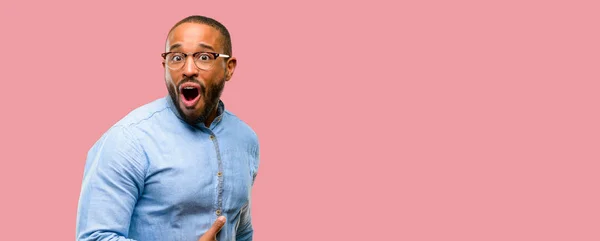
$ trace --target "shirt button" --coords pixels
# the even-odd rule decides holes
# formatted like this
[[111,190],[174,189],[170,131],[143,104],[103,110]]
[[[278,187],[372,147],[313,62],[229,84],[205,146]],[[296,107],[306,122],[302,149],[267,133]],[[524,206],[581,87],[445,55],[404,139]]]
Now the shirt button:
[[221,210],[219,209],[220,210],[216,210],[216,215],[221,215]]
[[214,134],[213,136],[212,134],[210,137],[211,140],[214,140],[215,138]]
[[218,172],[217,175],[217,176],[221,177],[222,176],[222,172]]

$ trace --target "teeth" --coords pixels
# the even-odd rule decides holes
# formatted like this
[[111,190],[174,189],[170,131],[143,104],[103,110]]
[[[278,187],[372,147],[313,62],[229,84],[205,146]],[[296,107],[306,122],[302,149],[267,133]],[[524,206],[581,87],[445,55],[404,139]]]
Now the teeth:
[[192,89],[196,89],[193,87],[184,87],[184,89],[191,90]]

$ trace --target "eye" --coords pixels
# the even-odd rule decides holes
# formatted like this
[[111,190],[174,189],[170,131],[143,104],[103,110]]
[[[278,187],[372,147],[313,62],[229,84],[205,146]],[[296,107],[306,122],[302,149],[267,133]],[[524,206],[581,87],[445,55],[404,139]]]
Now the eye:
[[174,62],[179,62],[183,60],[183,56],[180,54],[172,54],[170,58],[171,61]]
[[212,59],[212,56],[209,54],[205,53],[201,53],[200,55],[199,53],[198,59],[201,61],[208,61]]

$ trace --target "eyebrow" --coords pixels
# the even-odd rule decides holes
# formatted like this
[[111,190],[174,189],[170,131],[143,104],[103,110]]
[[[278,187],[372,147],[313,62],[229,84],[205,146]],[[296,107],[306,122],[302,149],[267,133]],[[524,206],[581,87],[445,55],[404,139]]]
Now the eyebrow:
[[177,43],[172,45],[171,45],[169,49],[169,51],[172,51],[173,49],[181,47],[181,44]]
[[210,50],[214,51],[214,48],[208,45],[201,43],[198,45],[204,48],[210,49]]
[[[203,48],[209,49],[213,51],[215,51],[214,48],[209,45],[202,43],[200,43],[199,46]],[[172,45],[171,45],[169,49],[169,51],[172,51],[173,49],[181,47],[181,44],[180,43],[176,43]]]

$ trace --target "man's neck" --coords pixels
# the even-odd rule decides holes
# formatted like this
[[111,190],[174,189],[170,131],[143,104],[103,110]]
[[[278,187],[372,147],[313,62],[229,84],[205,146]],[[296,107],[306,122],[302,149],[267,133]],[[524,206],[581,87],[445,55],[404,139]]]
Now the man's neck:
[[207,119],[204,122],[205,127],[210,127],[210,126],[215,119],[219,113],[220,106],[221,102],[219,99],[217,102],[217,104],[211,112],[211,113]]
[[205,121],[204,123],[206,128],[210,127],[211,123],[213,122],[216,117],[218,109],[218,107],[217,105],[209,116]]

